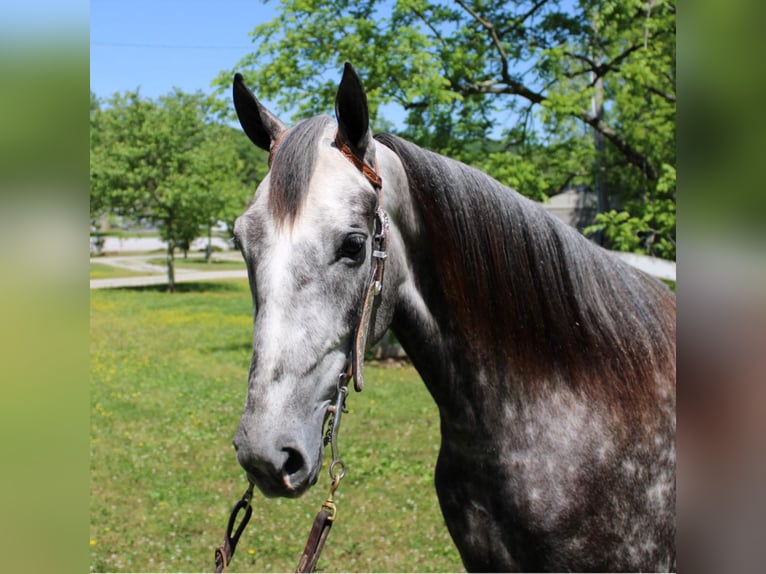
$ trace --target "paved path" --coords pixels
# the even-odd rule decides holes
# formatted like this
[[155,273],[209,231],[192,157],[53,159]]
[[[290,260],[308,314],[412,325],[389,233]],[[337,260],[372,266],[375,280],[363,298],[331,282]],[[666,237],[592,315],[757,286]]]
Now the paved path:
[[144,272],[148,274],[166,273],[166,267],[163,265],[151,264],[148,259],[154,259],[161,258],[162,255],[157,256],[137,255],[135,256],[112,256],[91,258],[90,262],[129,270],[137,272]]
[[[117,278],[90,279],[90,289],[101,289],[125,287],[135,287],[167,284],[167,271],[165,266],[150,263],[148,259],[156,259],[158,254],[144,255],[105,257],[90,258],[91,263],[102,264],[147,274],[147,275]],[[248,278],[246,269],[236,270],[202,271],[175,267],[175,279],[176,283]],[[238,261],[242,260],[241,254],[237,252],[217,253],[214,258],[220,260]]]
[[[164,275],[159,275],[139,276],[119,278],[94,279],[90,280],[90,289],[102,289],[122,287],[134,287],[167,284],[167,275],[165,269],[162,267]],[[206,281],[224,279],[247,278],[247,270],[212,271],[208,272],[201,272],[186,270],[176,270],[175,283]]]

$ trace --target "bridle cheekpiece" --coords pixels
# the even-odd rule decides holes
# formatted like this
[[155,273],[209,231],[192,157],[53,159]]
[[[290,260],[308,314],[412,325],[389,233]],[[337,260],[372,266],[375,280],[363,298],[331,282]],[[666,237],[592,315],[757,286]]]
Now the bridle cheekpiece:
[[344,157],[350,161],[365,177],[375,190],[377,198],[373,234],[370,272],[364,289],[363,304],[353,341],[350,360],[347,367],[341,375],[341,379],[347,380],[353,376],[355,391],[360,391],[364,388],[363,366],[366,343],[371,327],[375,301],[382,291],[385,263],[388,253],[389,218],[386,212],[382,209],[382,181],[376,159],[374,168],[353,152],[349,145],[344,142],[338,130],[335,139],[335,144]]

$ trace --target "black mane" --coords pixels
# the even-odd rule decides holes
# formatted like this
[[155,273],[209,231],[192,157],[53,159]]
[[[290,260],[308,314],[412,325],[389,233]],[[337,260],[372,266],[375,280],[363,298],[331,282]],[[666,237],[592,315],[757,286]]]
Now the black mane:
[[655,371],[675,362],[675,297],[664,284],[629,266],[591,242],[528,199],[473,168],[431,152],[389,134],[378,134],[374,138],[397,154],[405,168],[413,197],[427,228],[451,328],[479,362],[498,372],[510,370],[514,380],[560,377],[587,393],[607,393],[623,405],[647,404],[654,391]]

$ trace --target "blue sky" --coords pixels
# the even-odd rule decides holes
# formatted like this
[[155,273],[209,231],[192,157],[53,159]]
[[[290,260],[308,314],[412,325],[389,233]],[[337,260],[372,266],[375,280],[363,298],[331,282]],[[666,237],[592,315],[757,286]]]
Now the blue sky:
[[[139,89],[142,96],[153,99],[177,87],[186,92],[201,91],[212,94],[211,82],[221,71],[233,70],[240,59],[254,50],[249,33],[258,25],[275,19],[278,2],[263,3],[259,0],[90,0],[90,88],[100,98],[106,98],[117,92]],[[397,123],[403,120],[403,110],[392,104],[385,107],[386,118]],[[277,106],[265,99],[259,98],[270,109],[277,111]]]
[[176,86],[186,92],[201,90],[206,93],[212,93],[211,82],[221,71],[233,69],[238,61],[253,50],[249,34],[258,24],[274,19],[274,4],[265,5],[258,0],[90,0],[90,87],[98,97],[105,98],[117,92],[139,88],[141,95],[152,99],[169,92]]

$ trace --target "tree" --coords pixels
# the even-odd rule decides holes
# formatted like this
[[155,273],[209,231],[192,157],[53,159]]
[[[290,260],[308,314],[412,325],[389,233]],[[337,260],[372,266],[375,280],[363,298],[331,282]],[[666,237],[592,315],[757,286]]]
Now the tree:
[[[283,0],[275,20],[253,30],[254,52],[241,60],[237,67],[262,96],[300,114],[330,111],[338,72],[344,60],[351,61],[365,79],[375,126],[386,125],[381,116],[386,104],[398,105],[407,116],[401,134],[420,144],[474,165],[538,200],[578,183],[601,189],[601,214],[594,231],[601,231],[614,246],[674,257],[675,249],[675,0],[457,0],[453,2],[428,0]],[[228,71],[219,81],[228,89],[232,75]]]
[[[95,236],[94,245],[98,253],[102,252],[105,239],[100,232],[100,219],[106,210],[105,199],[104,194],[91,189],[90,202],[89,201],[90,213],[90,224]],[[92,148],[94,135],[95,119],[100,111],[100,103],[95,93],[91,90],[90,95],[90,128],[91,148]]]
[[176,247],[190,242],[200,235],[201,228],[207,228],[220,219],[231,219],[231,213],[241,210],[249,198],[241,177],[242,167],[238,154],[233,130],[215,123],[211,114],[214,99],[200,94],[187,94],[177,90],[155,101],[142,99],[136,91],[113,95],[100,109],[91,110],[91,211],[95,206],[135,220],[146,219],[157,224],[162,238],[167,242],[168,291],[175,290],[174,261]]

